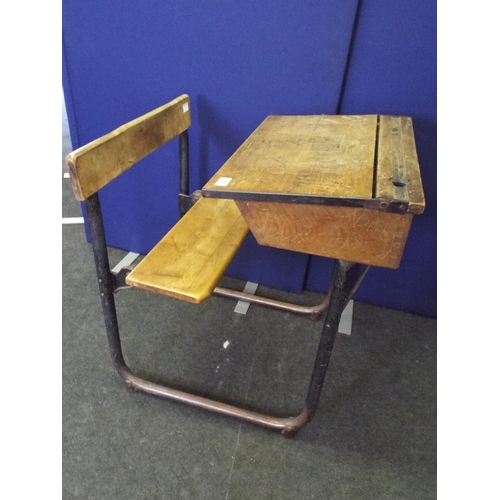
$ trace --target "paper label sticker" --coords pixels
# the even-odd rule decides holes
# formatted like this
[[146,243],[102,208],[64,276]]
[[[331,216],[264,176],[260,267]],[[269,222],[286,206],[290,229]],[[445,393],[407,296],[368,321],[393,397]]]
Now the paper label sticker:
[[217,186],[227,186],[231,182],[232,178],[226,177],[221,177],[216,181],[214,185]]
[[184,103],[182,107],[183,109],[183,111],[184,113],[188,111],[189,109],[189,103],[185,102],[187,103]]

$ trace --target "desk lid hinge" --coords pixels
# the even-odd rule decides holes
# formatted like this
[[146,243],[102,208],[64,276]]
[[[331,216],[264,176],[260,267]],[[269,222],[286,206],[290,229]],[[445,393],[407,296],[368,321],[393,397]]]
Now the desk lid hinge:
[[335,197],[312,195],[301,195],[281,193],[259,192],[250,192],[223,190],[203,189],[202,194],[204,197],[229,199],[252,202],[262,202],[281,203],[302,204],[332,206],[373,209],[381,211],[402,214],[407,213],[409,205],[407,201],[403,200],[385,198],[381,199],[369,198],[363,198]]

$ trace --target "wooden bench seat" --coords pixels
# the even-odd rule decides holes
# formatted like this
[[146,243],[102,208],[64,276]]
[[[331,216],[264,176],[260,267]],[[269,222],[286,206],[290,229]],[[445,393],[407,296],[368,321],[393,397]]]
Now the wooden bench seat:
[[201,198],[131,272],[126,279],[127,284],[140,288],[195,303],[199,303],[209,297],[247,234],[248,226],[233,200]]

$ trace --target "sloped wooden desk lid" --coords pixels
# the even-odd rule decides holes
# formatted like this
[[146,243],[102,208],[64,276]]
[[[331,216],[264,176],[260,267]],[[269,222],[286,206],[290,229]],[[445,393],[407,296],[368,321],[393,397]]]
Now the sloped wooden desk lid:
[[347,206],[369,208],[390,212],[419,214],[423,212],[425,204],[411,118],[381,115],[306,115],[302,116],[268,116],[204,187],[202,191],[204,196],[240,200]]
[[400,264],[413,215],[423,212],[425,205],[411,118],[405,117],[371,115],[359,116],[315,116],[270,116],[261,124],[202,189],[204,197],[233,198],[259,244],[289,250],[396,269]]

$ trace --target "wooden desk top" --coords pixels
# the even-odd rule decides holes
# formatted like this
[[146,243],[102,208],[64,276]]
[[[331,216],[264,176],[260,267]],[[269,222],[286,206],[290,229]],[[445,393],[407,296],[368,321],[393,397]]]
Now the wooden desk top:
[[[268,116],[202,189],[205,197],[230,198],[239,200],[323,204],[336,204],[341,200],[398,200],[402,202],[395,211],[421,213],[425,205],[413,133],[411,118],[374,115],[305,115],[301,116]],[[367,208],[385,209],[387,203],[369,205],[368,201]]]

